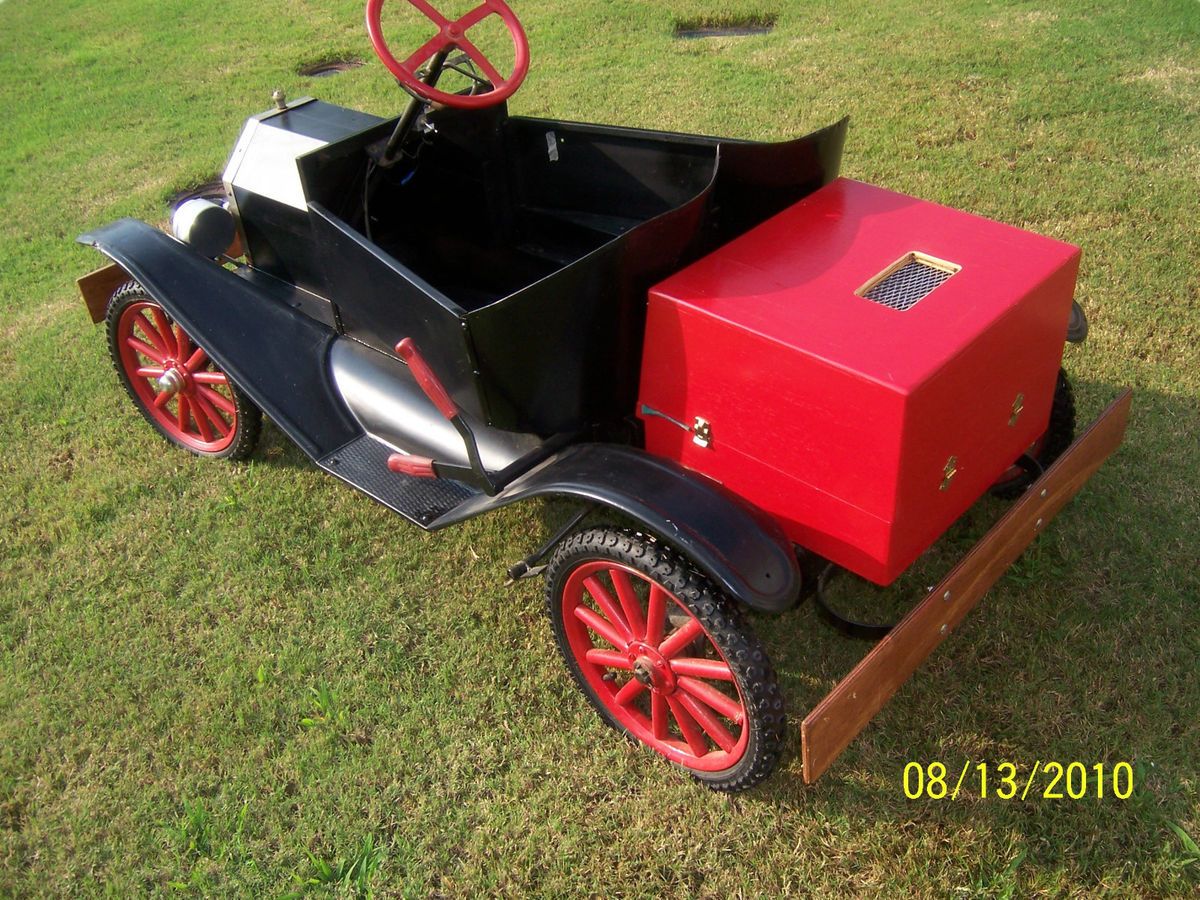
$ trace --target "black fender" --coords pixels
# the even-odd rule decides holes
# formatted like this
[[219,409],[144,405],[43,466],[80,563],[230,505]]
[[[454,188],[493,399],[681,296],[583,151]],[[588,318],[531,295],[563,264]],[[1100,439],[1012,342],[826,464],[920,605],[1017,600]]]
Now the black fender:
[[261,409],[313,459],[318,459],[355,438],[361,432],[338,396],[328,375],[327,356],[337,333],[237,273],[197,253],[187,245],[144,222],[123,219],[79,237],[77,241],[94,247],[117,263],[158,302]]
[[801,575],[793,547],[776,522],[759,509],[717,483],[670,461],[627,446],[586,442],[570,446],[510,483],[494,497],[480,496],[468,501],[432,525],[440,529],[493,508],[533,497],[567,496],[609,507],[628,516],[683,553],[726,592],[752,609],[776,613],[793,607],[800,595]]

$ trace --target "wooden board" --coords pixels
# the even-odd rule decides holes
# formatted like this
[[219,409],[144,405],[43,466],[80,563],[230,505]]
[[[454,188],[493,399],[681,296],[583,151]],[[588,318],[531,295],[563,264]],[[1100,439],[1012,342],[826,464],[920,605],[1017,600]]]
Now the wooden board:
[[104,320],[109,299],[118,287],[129,281],[130,277],[121,267],[114,263],[109,264],[77,279],[77,285],[93,322],[98,324]]
[[916,669],[949,634],[1012,563],[1118,447],[1124,436],[1131,404],[1131,391],[1127,388],[961,560],[932,592],[904,617],[806,717],[801,726],[803,777],[808,785],[817,780]]

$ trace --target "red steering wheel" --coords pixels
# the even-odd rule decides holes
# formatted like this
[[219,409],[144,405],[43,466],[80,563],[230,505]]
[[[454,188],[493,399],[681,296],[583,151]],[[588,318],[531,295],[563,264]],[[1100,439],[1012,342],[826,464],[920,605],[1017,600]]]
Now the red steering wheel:
[[[529,59],[528,41],[519,20],[503,0],[483,0],[481,4],[455,21],[448,20],[427,0],[407,0],[437,26],[439,32],[402,62],[396,59],[384,40],[380,20],[384,0],[368,0],[366,7],[366,24],[373,48],[383,63],[402,84],[424,99],[457,108],[482,108],[502,102],[518,89],[528,71]],[[493,85],[491,92],[477,95],[464,95],[445,92],[424,83],[416,74],[419,67],[442,51],[447,51],[454,47],[463,51]],[[467,37],[468,30],[493,14],[499,16],[507,28],[514,45],[515,57],[513,71],[507,78],[502,77],[488,59]]]

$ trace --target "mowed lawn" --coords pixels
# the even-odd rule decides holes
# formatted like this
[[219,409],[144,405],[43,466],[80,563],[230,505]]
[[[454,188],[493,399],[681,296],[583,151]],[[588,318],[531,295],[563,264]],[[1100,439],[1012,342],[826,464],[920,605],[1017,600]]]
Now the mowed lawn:
[[[1068,240],[1085,248],[1078,294],[1091,319],[1090,341],[1065,352],[1084,418],[1091,419],[1125,383],[1137,391],[1127,444],[814,788],[801,784],[798,719],[867,649],[822,625],[811,605],[753,623],[774,656],[791,709],[790,751],[771,782],[736,798],[713,794],[604,727],[572,685],[554,647],[538,581],[504,587],[504,569],[548,533],[561,512],[533,503],[428,536],[319,472],[272,426],[247,464],[201,462],[168,447],[133,411],[72,283],[101,260],[73,237],[125,214],[163,224],[169,195],[219,172],[245,117],[266,108],[273,88],[391,115],[403,99],[370,52],[358,0],[0,2],[0,895],[281,895],[329,889],[388,896],[631,895],[1191,896],[1200,883],[1200,312],[1200,5],[1190,0],[1133,3],[732,0],[516,0],[532,44],[532,74],[509,106],[514,113],[765,139],[792,137],[851,115],[844,174]],[[966,762],[1131,763],[1136,787],[1129,799],[982,799],[973,780],[954,801],[905,798],[904,764],[942,761],[955,773]],[[777,16],[769,35],[676,41],[675,22],[728,15]],[[297,67],[333,56],[360,57],[367,65],[331,79],[302,78]],[[919,595],[924,570],[872,603],[892,613]],[[1001,507],[988,502],[971,516],[976,534]],[[419,28],[395,27],[395,44],[417,46]],[[952,539],[927,577],[963,547]]]

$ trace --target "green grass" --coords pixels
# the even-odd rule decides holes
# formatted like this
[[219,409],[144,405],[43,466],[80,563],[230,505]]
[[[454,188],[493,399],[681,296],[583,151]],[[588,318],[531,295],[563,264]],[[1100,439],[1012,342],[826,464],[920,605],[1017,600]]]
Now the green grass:
[[[273,87],[390,115],[401,99],[377,62],[319,82],[295,75],[297,66],[329,56],[370,57],[358,0],[156,2],[0,1],[0,473],[0,895],[183,893],[275,896],[313,891],[418,896],[505,894],[764,896],[784,893],[961,896],[1186,896],[1198,889],[1200,596],[1200,7],[1194,2],[968,2],[964,3],[639,0],[520,1],[533,47],[533,72],[510,106],[517,113],[775,139],[853,116],[843,173],[1072,241],[1085,247],[1078,295],[1092,319],[1089,343],[1067,350],[1084,416],[1092,417],[1123,383],[1137,389],[1128,443],[814,788],[801,786],[795,729],[783,767],[767,786],[734,799],[711,794],[606,730],[569,683],[544,619],[539,583],[503,587],[503,571],[552,525],[545,507],[519,506],[442,534],[425,535],[318,472],[272,428],[251,462],[227,467],[172,452],[133,413],[71,283],[99,261],[71,238],[123,214],[162,222],[166,196],[219,171],[245,116],[267,107]],[[905,761],[1132,761],[1138,788],[1129,801],[906,801],[900,786]],[[826,629],[808,605],[779,618],[756,618],[797,719],[865,650]],[[738,39],[672,41],[675,22],[778,15],[771,34]]]

